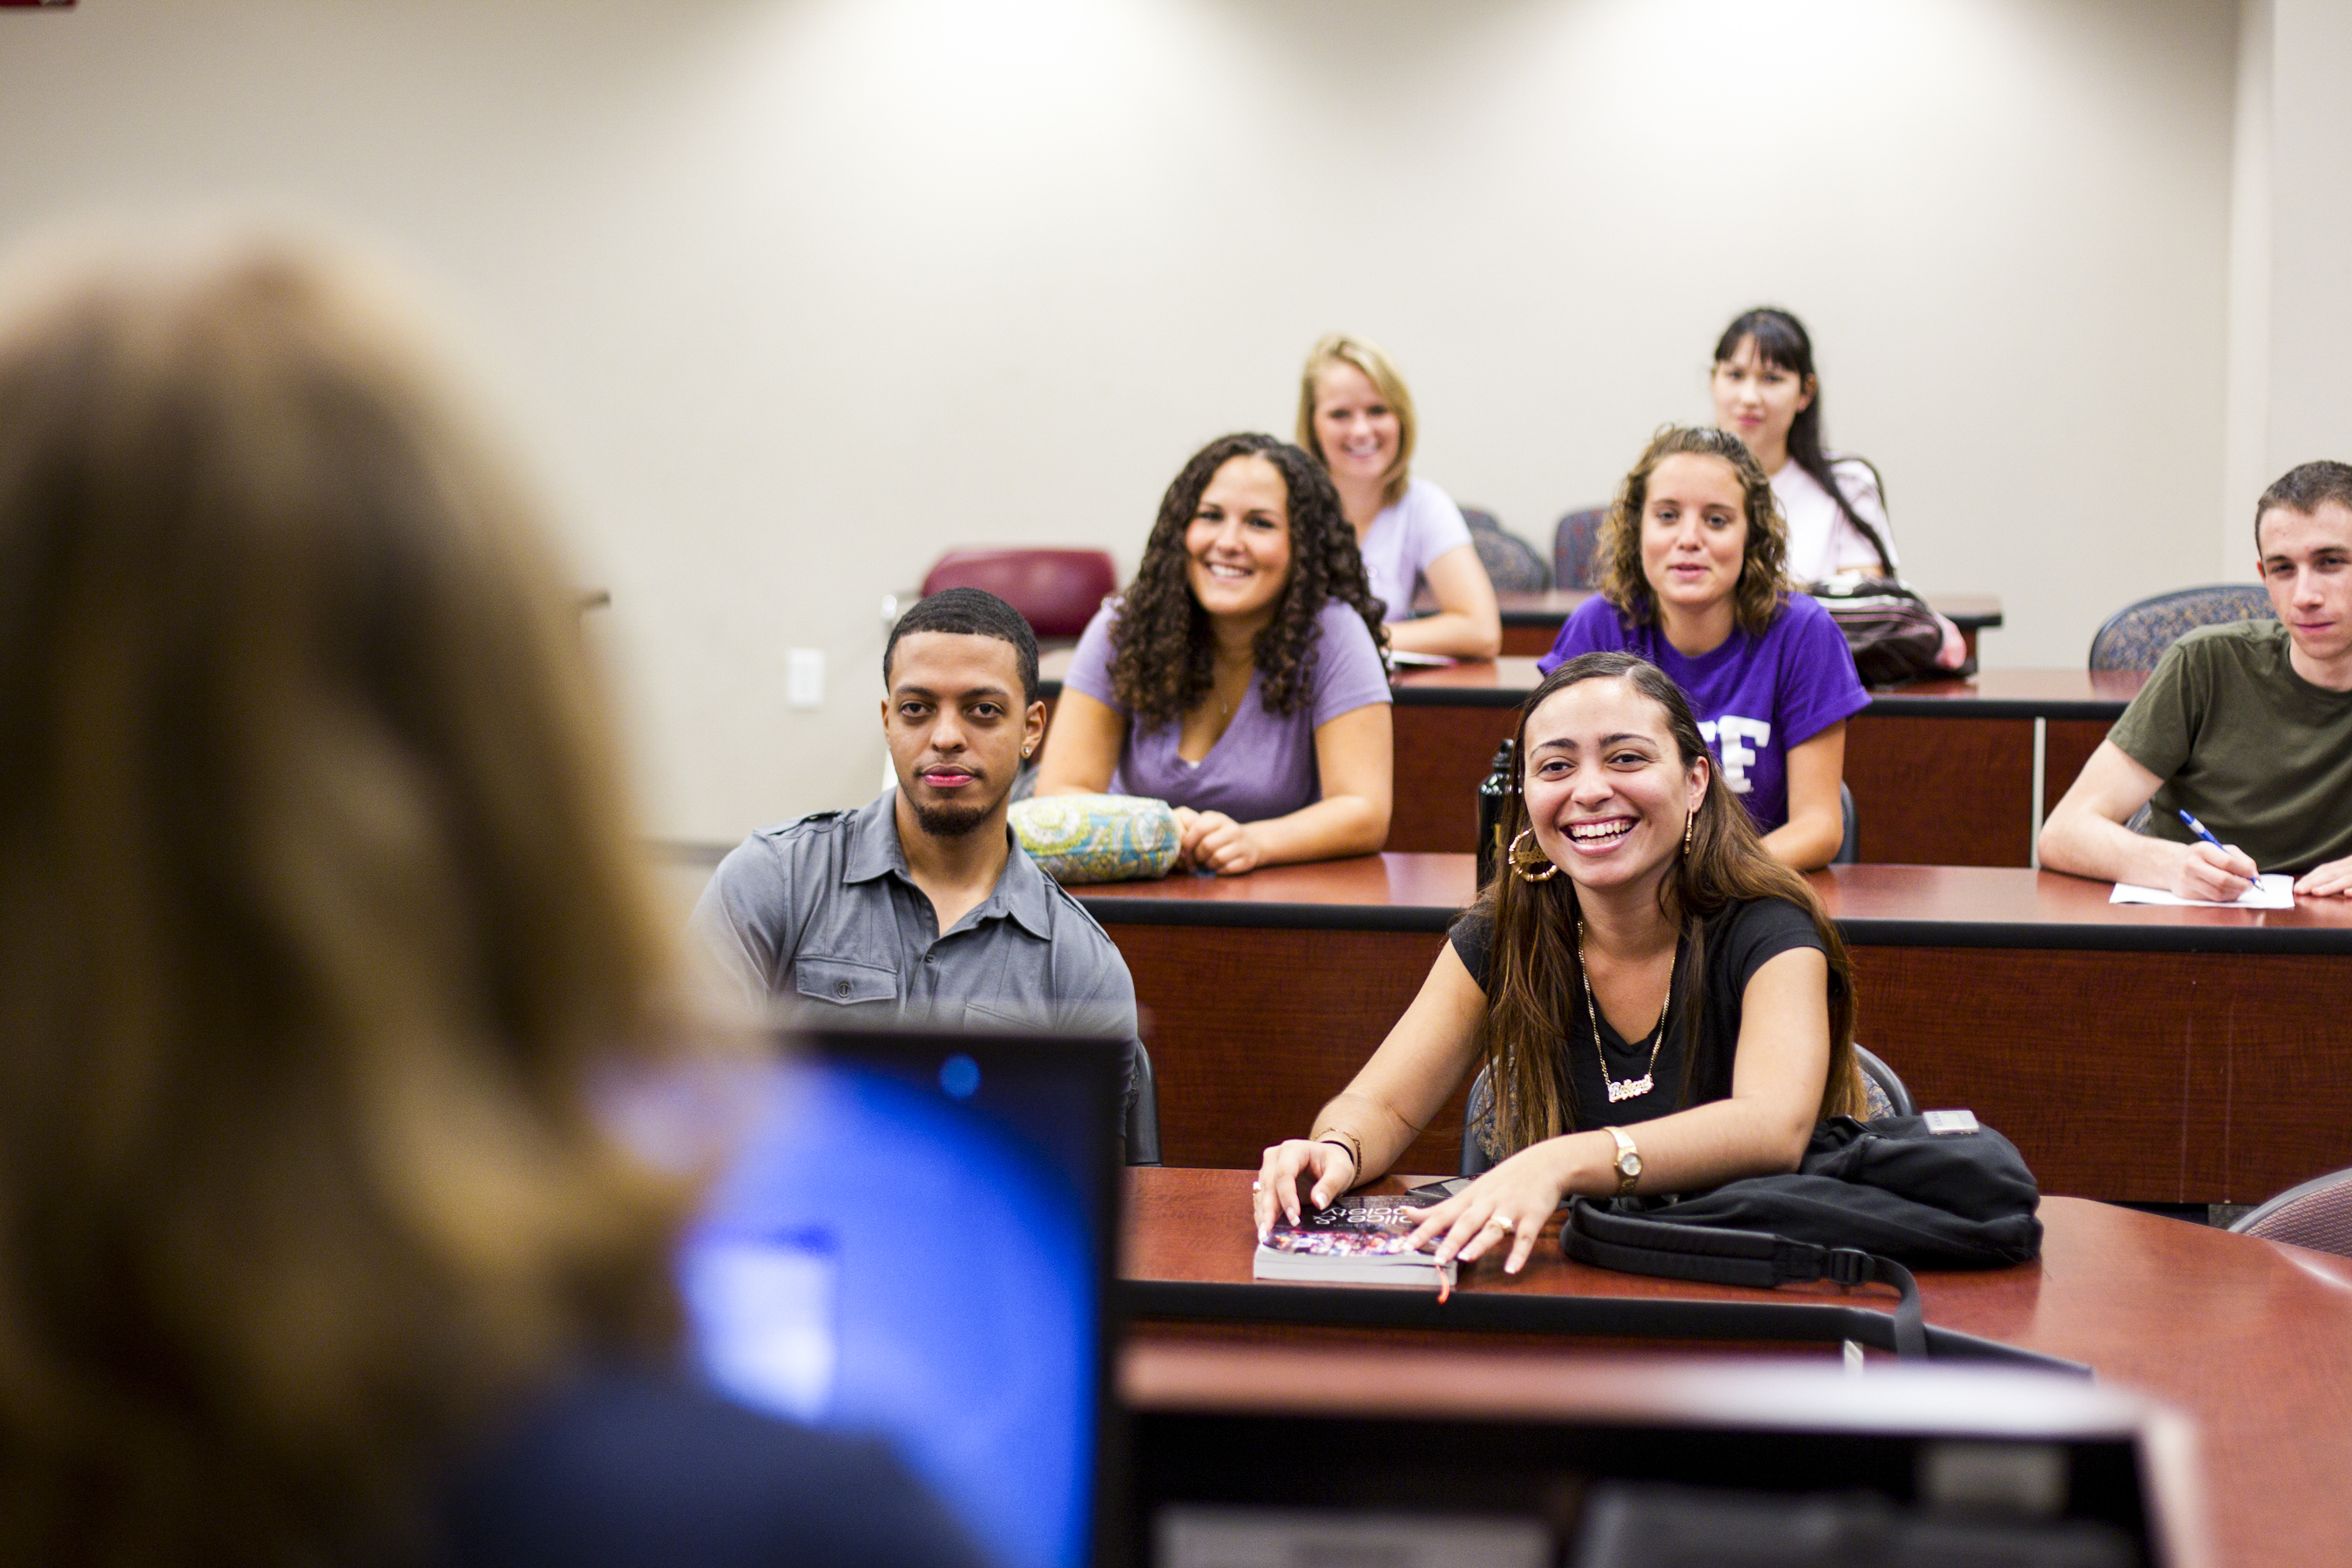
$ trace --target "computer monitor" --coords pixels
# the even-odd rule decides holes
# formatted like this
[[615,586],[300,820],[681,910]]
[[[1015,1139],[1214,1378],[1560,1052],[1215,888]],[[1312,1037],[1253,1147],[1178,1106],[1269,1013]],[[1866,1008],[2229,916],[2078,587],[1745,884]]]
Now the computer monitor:
[[1097,1556],[1108,1356],[1104,1329],[1118,1208],[1118,1134],[1125,1047],[1117,1042],[950,1034],[835,1030],[791,1037],[742,1152],[688,1239],[679,1272],[698,1360],[714,1384],[746,1404],[816,1425],[885,1436],[1004,1568],[1078,1568]]

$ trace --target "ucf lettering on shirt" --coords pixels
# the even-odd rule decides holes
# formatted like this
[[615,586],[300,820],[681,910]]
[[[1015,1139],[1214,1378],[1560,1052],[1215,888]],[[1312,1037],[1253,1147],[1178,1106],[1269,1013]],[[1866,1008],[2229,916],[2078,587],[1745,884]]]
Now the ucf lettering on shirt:
[[1717,719],[1701,721],[1698,726],[1704,738],[1716,752],[1727,784],[1733,792],[1745,796],[1754,786],[1748,769],[1757,761],[1759,750],[1769,746],[1772,733],[1771,722],[1727,713]]

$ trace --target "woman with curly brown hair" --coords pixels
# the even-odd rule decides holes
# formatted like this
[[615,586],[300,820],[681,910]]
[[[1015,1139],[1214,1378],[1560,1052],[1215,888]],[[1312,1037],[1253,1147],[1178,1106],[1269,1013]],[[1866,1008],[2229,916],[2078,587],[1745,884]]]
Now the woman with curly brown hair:
[[1299,448],[1258,433],[1218,438],[1192,457],[1166,491],[1134,582],[1087,627],[1066,680],[1040,769],[1037,795],[1113,792],[1163,799],[1178,811],[1183,866],[1230,876],[1264,865],[1371,853],[1384,844],[1391,813],[1392,740],[1380,602],[1371,596],[1353,533],[1324,469]]
[[0,310],[0,1502],[9,1562],[74,1563],[974,1563],[978,1554],[886,1453],[762,1417],[685,1382],[671,1258],[712,1148],[662,1159],[614,1121],[618,1090],[733,1083],[733,1036],[694,1026],[638,852],[572,589],[511,468],[415,349],[416,329],[334,261],[279,242],[173,247],[140,236],[53,259]]
[[1506,1269],[1516,1273],[1564,1196],[1690,1193],[1749,1176],[1795,1170],[1819,1120],[1864,1111],[1865,1091],[1853,1055],[1853,974],[1838,931],[1804,879],[1766,853],[1708,750],[1684,694],[1658,668],[1627,653],[1584,654],[1551,674],[1523,705],[1514,738],[1524,771],[1505,826],[1514,835],[1507,866],[1454,927],[1417,997],[1355,1079],[1319,1113],[1308,1135],[1265,1150],[1253,1203],[1259,1232],[1385,1173],[1475,1068],[1486,1069],[1484,1146],[1501,1161],[1457,1196],[1432,1209],[1415,1234],[1445,1259],[1508,1247]]
[[1785,534],[1769,481],[1740,437],[1715,427],[1667,427],[1658,433],[1619,489],[1601,533],[1600,592],[1573,612],[1539,668],[1547,672],[1580,653],[1621,649],[1637,654],[1666,671],[1687,693],[1727,787],[1743,801],[1769,852],[1800,871],[1828,865],[1844,837],[1841,789],[1845,720],[1869,703],[1842,633],[1817,602],[1793,590],[1785,578]]

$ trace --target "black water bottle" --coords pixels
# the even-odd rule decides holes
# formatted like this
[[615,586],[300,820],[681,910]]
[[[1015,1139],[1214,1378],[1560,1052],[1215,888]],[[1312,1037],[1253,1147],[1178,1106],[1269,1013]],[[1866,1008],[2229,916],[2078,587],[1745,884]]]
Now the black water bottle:
[[1513,739],[1506,738],[1496,752],[1489,775],[1481,784],[1478,790],[1477,884],[1482,889],[1502,864],[1507,847],[1501,838],[1509,817],[1509,801],[1518,789]]

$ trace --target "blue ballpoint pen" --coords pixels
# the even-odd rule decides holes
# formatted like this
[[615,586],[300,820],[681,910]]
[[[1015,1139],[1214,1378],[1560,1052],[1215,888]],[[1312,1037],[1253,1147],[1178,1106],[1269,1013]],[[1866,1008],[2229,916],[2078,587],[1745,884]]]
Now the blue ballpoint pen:
[[2217,848],[2226,851],[2227,847],[2200,822],[2186,809],[2180,809],[2178,813],[2180,818],[2198,837]]

